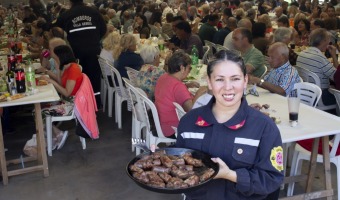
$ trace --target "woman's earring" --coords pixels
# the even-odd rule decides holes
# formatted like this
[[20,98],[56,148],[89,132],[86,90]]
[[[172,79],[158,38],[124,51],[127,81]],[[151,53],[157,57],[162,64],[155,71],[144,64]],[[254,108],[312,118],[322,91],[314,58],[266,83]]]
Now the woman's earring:
[[246,96],[247,94],[246,88],[244,88],[244,90],[243,95]]

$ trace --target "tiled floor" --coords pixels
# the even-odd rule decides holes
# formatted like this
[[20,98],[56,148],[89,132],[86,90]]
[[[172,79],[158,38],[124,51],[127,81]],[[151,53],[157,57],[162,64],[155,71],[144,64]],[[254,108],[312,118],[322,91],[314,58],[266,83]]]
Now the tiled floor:
[[[9,185],[4,186],[0,183],[0,200],[57,200],[61,199],[66,200],[104,200],[108,199],[117,200],[132,200],[136,199],[159,200],[177,200],[182,199],[180,195],[159,194],[145,190],[136,185],[126,174],[125,169],[127,163],[135,156],[131,151],[130,141],[131,129],[131,114],[125,110],[123,114],[123,129],[119,130],[116,125],[113,118],[109,118],[101,110],[98,114],[98,121],[100,129],[100,139],[91,141],[87,139],[87,150],[82,150],[80,142],[78,138],[74,133],[74,122],[62,123],[62,129],[67,129],[71,133],[64,147],[60,150],[55,150],[52,157],[48,157],[50,177],[44,178],[41,172],[11,177],[9,179]],[[5,154],[9,157],[16,158],[23,154],[22,149],[26,140],[30,138],[33,133],[34,127],[33,117],[28,115],[20,118],[14,115],[12,123],[18,131],[12,135],[5,135],[5,146],[10,150]],[[314,184],[314,188],[320,188],[323,184],[323,179],[319,170]],[[332,184],[336,190],[336,169],[332,165]],[[297,194],[303,190],[303,184],[297,184],[296,189]],[[281,191],[281,197],[285,193]]]

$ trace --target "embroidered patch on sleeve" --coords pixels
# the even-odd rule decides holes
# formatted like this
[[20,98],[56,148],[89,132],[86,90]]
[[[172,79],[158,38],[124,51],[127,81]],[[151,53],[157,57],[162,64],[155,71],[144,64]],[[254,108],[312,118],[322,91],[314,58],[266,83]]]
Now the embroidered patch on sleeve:
[[279,147],[274,147],[271,151],[270,160],[272,164],[272,166],[280,172],[283,171],[283,150],[281,146],[277,146]]
[[210,124],[209,124],[200,116],[198,116],[198,118],[195,124],[198,126],[205,127],[206,126],[210,126]]

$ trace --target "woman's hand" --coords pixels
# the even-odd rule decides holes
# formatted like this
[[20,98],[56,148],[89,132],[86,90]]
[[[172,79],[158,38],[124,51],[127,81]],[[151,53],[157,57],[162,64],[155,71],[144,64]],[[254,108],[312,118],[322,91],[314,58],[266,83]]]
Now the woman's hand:
[[39,73],[37,74],[41,73],[45,73],[46,70],[47,72],[47,68],[43,67],[41,67],[37,69],[36,68],[35,73]]
[[187,87],[188,88],[199,88],[200,86],[200,84],[199,83],[195,81],[190,81],[192,82],[189,82],[185,84]]
[[233,182],[236,182],[237,178],[236,172],[232,170],[228,167],[224,161],[217,157],[218,158],[211,158],[212,161],[219,164],[219,170],[217,174],[214,178],[215,179],[225,179],[229,180]]
[[51,79],[47,76],[43,76],[45,75],[41,76],[37,79],[42,80],[44,80],[48,82],[49,83],[53,82],[52,81],[52,79]]

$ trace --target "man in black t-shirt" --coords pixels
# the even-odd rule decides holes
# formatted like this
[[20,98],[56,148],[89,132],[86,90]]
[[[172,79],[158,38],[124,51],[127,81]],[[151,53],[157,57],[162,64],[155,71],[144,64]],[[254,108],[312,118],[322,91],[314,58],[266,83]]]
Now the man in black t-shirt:
[[[67,38],[74,52],[75,56],[79,59],[79,63],[82,67],[84,72],[89,78],[91,82],[93,89],[95,93],[100,91],[100,84],[101,74],[100,67],[96,56],[100,54],[101,48],[100,42],[107,30],[105,22],[99,11],[94,8],[88,6],[83,3],[83,0],[70,0],[72,4],[70,9],[59,16],[55,24],[57,26],[61,27],[67,34]],[[101,105],[99,94],[96,97],[98,107]]]

